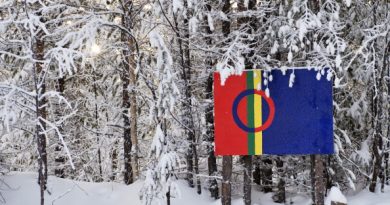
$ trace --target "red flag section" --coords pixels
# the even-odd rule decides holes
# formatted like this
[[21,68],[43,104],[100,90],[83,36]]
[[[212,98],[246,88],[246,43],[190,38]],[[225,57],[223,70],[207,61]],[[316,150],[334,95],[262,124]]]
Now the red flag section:
[[[239,93],[247,89],[245,73],[240,76],[237,75],[231,76],[225,81],[225,85],[221,85],[221,78],[219,73],[214,73],[214,94],[214,103],[219,106],[215,106],[215,136],[219,136],[215,138],[215,155],[248,155],[248,143],[247,132],[239,128],[235,122],[232,113],[232,106],[234,101]],[[238,108],[238,114],[241,121],[245,124],[247,124],[247,99],[245,98],[240,101]]]

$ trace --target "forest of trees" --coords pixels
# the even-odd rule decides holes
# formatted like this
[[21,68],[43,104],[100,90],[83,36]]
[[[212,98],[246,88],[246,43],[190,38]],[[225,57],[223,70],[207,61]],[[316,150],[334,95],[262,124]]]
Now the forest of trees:
[[[231,197],[242,196],[246,205],[251,205],[251,188],[257,187],[266,193],[273,193],[274,202],[288,203],[289,196],[302,192],[313,198],[313,204],[322,205],[327,190],[336,185],[346,194],[367,188],[372,192],[380,192],[389,182],[390,122],[390,2],[386,0],[109,0],[105,1],[95,0],[0,0],[0,175],[13,171],[25,172],[30,171],[38,172],[42,205],[43,205],[48,175],[81,181],[96,182],[114,181],[129,185],[138,180],[145,181],[139,197],[147,205],[159,200],[164,204],[170,204],[170,198],[177,195],[177,180],[185,179],[196,193],[207,192],[215,199],[222,198],[223,205],[231,205]],[[290,156],[214,156],[213,72],[218,71],[225,77],[242,73],[244,69],[286,69],[296,67],[320,68],[316,78],[325,77],[333,80],[334,155]],[[294,83],[294,74],[290,75],[290,83]],[[322,68],[331,68],[326,74]]]

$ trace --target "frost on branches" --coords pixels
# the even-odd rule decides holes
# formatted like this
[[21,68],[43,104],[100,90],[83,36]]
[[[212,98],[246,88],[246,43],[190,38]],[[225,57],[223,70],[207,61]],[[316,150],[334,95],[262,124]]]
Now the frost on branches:
[[165,44],[163,39],[155,30],[149,34],[151,46],[156,49],[156,76],[158,85],[157,86],[157,100],[156,105],[153,111],[153,120],[156,124],[155,133],[152,141],[150,155],[150,161],[147,169],[145,183],[140,193],[142,200],[145,205],[151,204],[154,200],[161,201],[170,200],[171,195],[177,197],[180,193],[175,182],[177,179],[177,171],[180,166],[180,159],[176,152],[175,136],[173,134],[172,130],[177,122],[173,121],[172,115],[175,114],[175,103],[179,93],[175,83],[175,76],[172,72],[172,68],[173,60]]

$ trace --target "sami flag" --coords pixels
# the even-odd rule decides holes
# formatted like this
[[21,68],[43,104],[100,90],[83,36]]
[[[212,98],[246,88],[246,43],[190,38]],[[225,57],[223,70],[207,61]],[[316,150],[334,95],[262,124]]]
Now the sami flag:
[[[215,117],[215,155],[252,155],[273,154],[277,155],[290,154],[330,154],[334,152],[333,147],[332,83],[322,76],[320,80],[316,79],[317,71],[304,69],[290,69],[284,74],[279,70],[267,71],[268,75],[272,75],[273,79],[270,83],[263,80],[263,70],[254,70],[244,71],[242,75],[229,76],[222,86],[219,72],[214,73],[214,95]],[[289,88],[289,79],[292,71],[295,75],[294,85]],[[267,87],[269,91],[269,97],[265,91]]]

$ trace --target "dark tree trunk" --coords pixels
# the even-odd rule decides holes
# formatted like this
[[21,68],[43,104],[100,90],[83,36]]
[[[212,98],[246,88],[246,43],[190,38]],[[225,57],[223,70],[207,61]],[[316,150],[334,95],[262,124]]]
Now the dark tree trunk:
[[123,66],[125,67],[123,72],[122,73],[121,77],[122,77],[123,88],[122,99],[122,106],[123,128],[124,126],[123,130],[124,152],[124,181],[126,185],[133,183],[133,172],[131,164],[131,149],[132,145],[130,131],[130,124],[129,111],[128,111],[130,107],[129,96],[127,89],[129,84],[128,70],[126,69],[125,68],[128,66]]
[[[379,118],[380,124],[381,122],[380,129],[381,135],[386,139],[389,139],[390,135],[390,125],[385,123],[386,124],[382,125],[383,122],[390,122],[390,109],[388,109],[387,113],[385,112],[386,108],[389,104],[388,99],[390,95],[390,59],[386,58],[390,53],[390,33],[386,37],[386,44],[384,53],[383,64],[382,62],[383,67],[380,75],[380,79],[378,83],[382,91],[380,95],[380,99],[381,101],[379,111],[380,109],[381,117]],[[383,156],[383,161],[384,165],[382,173],[381,192],[384,192],[385,185],[388,185],[389,159],[389,152],[386,152],[382,154]],[[390,142],[388,141],[383,144],[383,150],[388,150],[390,147]],[[383,129],[386,129],[387,125],[387,138],[384,133]],[[387,79],[387,84],[386,81],[386,77]],[[386,93],[387,90],[387,95]]]
[[189,89],[187,86],[185,93],[187,100],[186,105],[184,105],[188,108],[184,108],[188,111],[185,117],[187,119],[183,121],[187,121],[186,122],[187,127],[192,130],[187,130],[187,140],[189,144],[186,155],[187,163],[187,180],[190,187],[194,187],[194,153],[196,152],[195,139],[195,135],[194,130],[189,127],[191,123],[189,123],[192,113],[188,110],[190,109],[188,104],[190,100],[191,99],[187,97],[190,96],[188,89]]
[[232,166],[232,156],[223,156],[223,160],[222,165],[223,169],[222,170],[222,189],[221,187],[222,194],[221,192],[222,198],[222,205],[231,205],[231,184]]
[[255,166],[252,176],[253,174],[253,182],[257,184],[257,185],[261,185],[261,172],[260,165],[258,161],[259,156],[254,156],[253,160],[254,162],[254,166]]
[[321,155],[311,155],[311,174],[312,192],[312,196],[313,204],[316,205],[324,205],[325,184],[324,177],[324,164]]
[[[272,188],[273,187],[272,180],[272,175],[273,173],[272,168],[273,164],[271,159],[267,158],[265,158],[263,159],[262,160],[263,166],[260,170],[261,182],[263,192],[268,193],[273,191]],[[260,157],[262,158],[264,157]]]
[[[369,191],[371,192],[375,192],[376,187],[378,179],[379,178],[383,178],[383,168],[382,166],[383,156],[382,152],[383,148],[383,141],[381,136],[382,128],[382,123],[380,119],[379,115],[382,115],[381,105],[380,105],[379,101],[381,97],[374,97],[375,93],[382,93],[379,91],[375,91],[374,89],[373,94],[373,117],[374,135],[373,146],[372,144],[373,160],[374,164],[372,178],[369,187]],[[380,89],[381,85],[380,84],[375,86],[375,87]],[[375,71],[373,75],[375,75]]]
[[[98,157],[98,161],[99,171],[99,175],[96,181],[98,182],[102,182],[103,180],[102,166],[101,153],[100,147],[99,146],[98,149],[98,153],[97,151]],[[97,141],[98,147],[99,145],[100,143],[99,134],[97,134]]]
[[[46,136],[45,132],[46,130],[46,124],[44,120],[47,118],[46,105],[47,101],[45,97],[41,97],[46,91],[46,87],[45,80],[46,72],[44,67],[43,69],[44,64],[41,62],[35,62],[34,67],[35,70],[34,75],[36,95],[35,97],[36,115],[37,121],[36,130],[36,134],[38,153],[38,182],[40,186],[41,204],[42,205],[44,204],[44,191],[46,190],[47,180],[47,174],[48,170],[47,165]],[[43,31],[39,31],[34,39],[33,52],[34,50],[34,59],[40,61],[44,61],[44,50]]]
[[252,174],[252,156],[245,156],[243,157],[244,167],[244,188],[243,186],[244,195],[243,199],[245,205],[251,205],[251,186],[252,178],[251,180]]
[[[223,156],[222,167],[222,178],[223,176],[222,183],[221,192],[222,200],[221,198],[222,204],[223,205],[231,205],[231,185],[232,165],[232,156]],[[230,21],[223,21],[222,24],[222,29],[223,35],[225,38],[229,36],[230,30]],[[227,16],[230,12],[231,4],[230,5],[230,0],[223,0],[223,5],[222,12],[226,14]]]
[[[390,96],[390,59],[388,58],[384,58],[383,66],[384,68],[383,74],[384,78],[386,76],[388,80],[387,81],[386,85],[384,85],[387,89],[387,96]],[[386,179],[389,177],[389,165],[388,167],[389,161],[389,152],[386,152],[385,157],[385,176],[386,180],[385,181],[386,185],[389,185],[389,180]],[[387,45],[386,50],[384,54],[384,56],[389,56],[390,54],[390,36],[389,34],[386,38]],[[387,128],[387,139],[389,139],[390,137],[390,126],[388,123]],[[390,120],[390,109],[388,109],[387,114],[387,119],[385,119],[385,123],[386,121],[389,122]],[[390,147],[390,142],[387,142],[387,147],[385,148],[389,149]],[[389,6],[386,7],[389,8]],[[388,101],[388,103],[387,106],[389,103]]]
[[99,182],[103,181],[102,167],[101,158],[100,140],[99,129],[99,117],[98,113],[97,96],[98,95],[97,88],[96,73],[93,73],[93,78],[94,82],[93,86],[95,101],[95,114],[94,112],[95,122],[96,140],[96,141],[98,148],[97,152],[98,156],[98,163],[99,171],[99,175],[96,179],[97,182]]
[[[65,162],[65,157],[63,154],[63,145],[59,139],[59,141],[55,147],[55,160],[54,158],[55,164],[55,168],[54,172],[55,176],[59,177],[60,178],[65,178],[65,172],[64,168]],[[65,77],[62,77],[58,79],[56,89],[59,94],[63,96],[64,95],[65,85]],[[56,116],[57,120],[59,120],[61,115],[61,109],[62,111],[61,105],[59,102],[57,105],[56,112]],[[59,131],[62,133],[63,130],[62,127],[59,127]]]
[[332,178],[332,177],[329,171],[328,167],[332,167],[331,160],[331,155],[327,156],[326,157],[326,164],[325,162],[326,166],[325,171],[326,189],[326,192],[331,189],[333,185]]
[[[384,168],[382,180],[381,185],[381,191],[383,194],[385,186],[389,184],[388,180],[389,162],[388,164],[389,158],[389,154],[387,151],[384,155]],[[386,150],[388,150],[390,146],[389,147],[390,143],[388,141],[385,149]],[[388,126],[389,130],[387,132],[388,134],[390,130],[390,126]]]
[[170,204],[171,200],[170,198],[171,198],[170,194],[170,190],[169,188],[166,194],[167,204],[168,205],[172,204],[171,203]]
[[[214,139],[214,123],[213,112],[213,108],[210,104],[206,110],[206,116],[207,130],[206,132],[208,145],[207,150],[208,148],[208,168],[209,176],[213,177],[217,176],[217,167],[216,158],[214,154],[214,145],[213,147]],[[218,199],[219,197],[219,193],[217,180],[215,178],[211,178],[209,181],[209,190],[211,194],[211,197]],[[206,95],[206,99],[212,99],[213,79],[213,78],[212,74],[210,74],[207,82]]]
[[[133,183],[133,171],[131,161],[132,140],[131,137],[131,129],[129,111],[131,105],[130,101],[130,97],[128,89],[130,84],[130,72],[134,72],[131,69],[129,59],[131,55],[130,48],[126,48],[128,49],[123,50],[123,57],[121,78],[122,82],[122,107],[123,129],[124,155],[124,181],[126,185]],[[128,9],[131,6],[132,2],[130,1],[124,5],[124,14],[122,17],[122,24],[126,29],[130,23],[131,26],[131,22],[128,22],[130,15]],[[121,38],[122,42],[123,42],[127,45],[129,39],[128,35],[122,30]]]
[[[135,58],[138,51],[137,43],[135,38],[129,34],[122,30],[122,41],[127,48],[123,51],[123,57],[124,71],[122,71],[127,73],[121,77],[126,78],[126,82],[123,83],[123,88],[125,93],[123,95],[124,104],[123,109],[126,109],[126,117],[124,117],[125,126],[124,131],[125,144],[125,148],[130,153],[125,153],[125,168],[126,172],[130,172],[127,177],[132,184],[134,176],[139,176],[138,153],[138,145],[137,122],[137,112],[138,108],[136,95],[137,77],[135,72],[137,64]],[[130,0],[125,2],[123,6],[122,25],[126,29],[131,32],[133,31],[135,14],[137,15],[134,11],[134,5],[132,0]]]
[[377,183],[378,177],[380,177],[382,173],[382,156],[380,153],[382,141],[380,136],[379,133],[375,133],[374,138],[373,147],[372,151],[373,149],[374,167],[372,177],[369,188],[370,193],[371,192],[375,192]]
[[118,155],[117,146],[118,142],[117,139],[114,143],[114,144],[111,157],[112,162],[111,163],[111,169],[112,173],[111,176],[111,180],[114,181],[116,177],[116,173],[118,161]]
[[[205,115],[206,121],[206,139],[207,143],[208,163],[208,172],[210,177],[214,177],[217,176],[217,167],[216,158],[214,154],[214,126],[213,107],[211,103],[207,106]],[[207,68],[210,72],[206,85],[206,94],[205,98],[211,102],[213,99],[213,72],[212,74],[213,66],[213,59],[207,55],[206,62]],[[214,178],[210,178],[209,183],[209,190],[212,198],[219,199],[219,193],[217,180]],[[211,36],[212,30],[207,23],[206,29],[206,33]],[[212,37],[206,37],[206,41],[208,45],[212,45]],[[208,11],[211,12],[211,7],[208,3],[206,6]],[[205,17],[207,21],[207,14]]]
[[275,203],[285,203],[286,201],[286,194],[284,176],[284,168],[282,159],[279,156],[276,160],[276,166],[279,179],[277,186],[277,190],[273,198]]
[[[131,67],[129,78],[130,76],[130,85],[132,88],[130,92],[130,103],[131,101],[130,108],[131,120],[130,124],[132,145],[133,147],[133,158],[134,176],[137,177],[139,176],[139,158],[138,154],[139,154],[138,142],[137,123],[138,115],[137,111],[138,107],[137,104],[136,91],[135,89],[137,84],[135,71],[136,67],[134,56],[132,56],[129,61],[132,68]],[[129,48],[134,50],[133,41],[129,39],[129,45],[130,43],[131,47]]]
[[[135,55],[136,46],[135,45],[135,39],[129,37],[127,42],[128,48],[131,52],[129,56],[127,56],[127,62],[129,66],[129,84],[131,89],[129,90],[130,94],[130,118],[131,116],[130,125],[130,136],[132,143],[133,162],[133,166],[134,176],[139,176],[139,159],[138,152],[139,154],[138,144],[137,121],[138,115],[137,111],[138,109],[137,100],[136,96],[137,96],[136,90],[137,82],[137,77],[135,72],[137,64],[136,62]],[[132,24],[128,22],[127,29],[132,31]],[[128,14],[126,18],[129,18],[130,14]],[[129,21],[131,20],[126,20]]]
[[201,194],[202,191],[201,186],[200,177],[198,176],[199,174],[199,158],[197,152],[196,146],[194,144],[194,161],[195,165],[194,167],[196,176],[197,184],[197,193],[200,194]]
[[[191,66],[191,62],[190,43],[189,45],[190,38],[188,21],[191,17],[192,13],[191,9],[188,8],[187,1],[184,1],[184,5],[187,9],[187,15],[183,22],[184,39],[182,42],[181,40],[183,53],[182,62],[182,77],[184,81],[185,105],[185,111],[184,122],[187,127],[187,140],[190,145],[186,155],[187,159],[187,179],[190,187],[194,187],[194,173],[199,175],[198,162],[197,150],[196,143],[196,139],[194,123],[192,113],[192,100],[191,74],[192,70]],[[201,194],[201,189],[200,178],[196,175],[197,185],[197,192]],[[176,21],[176,27],[178,25]],[[179,30],[178,26],[177,29]]]
[[[375,71],[373,74],[374,81],[375,85],[372,89],[372,106],[373,120],[372,122],[374,130],[374,137],[372,151],[373,149],[373,159],[374,167],[372,177],[369,188],[369,192],[374,192],[379,178],[382,182],[381,192],[384,188],[384,182],[385,174],[384,170],[383,165],[384,155],[387,162],[388,154],[387,152],[387,158],[383,152],[384,142],[383,141],[384,134],[383,129],[383,122],[386,121],[384,111],[385,101],[388,101],[386,94],[386,84],[384,81],[386,73],[386,69],[388,69],[388,60],[384,57],[382,68],[379,66],[379,62],[375,61],[374,67]],[[373,9],[373,14],[374,26],[377,22],[376,18],[379,1],[374,4]],[[384,48],[384,56],[388,56],[390,49],[390,42],[387,42],[387,44]],[[376,39],[375,44],[379,46]]]

